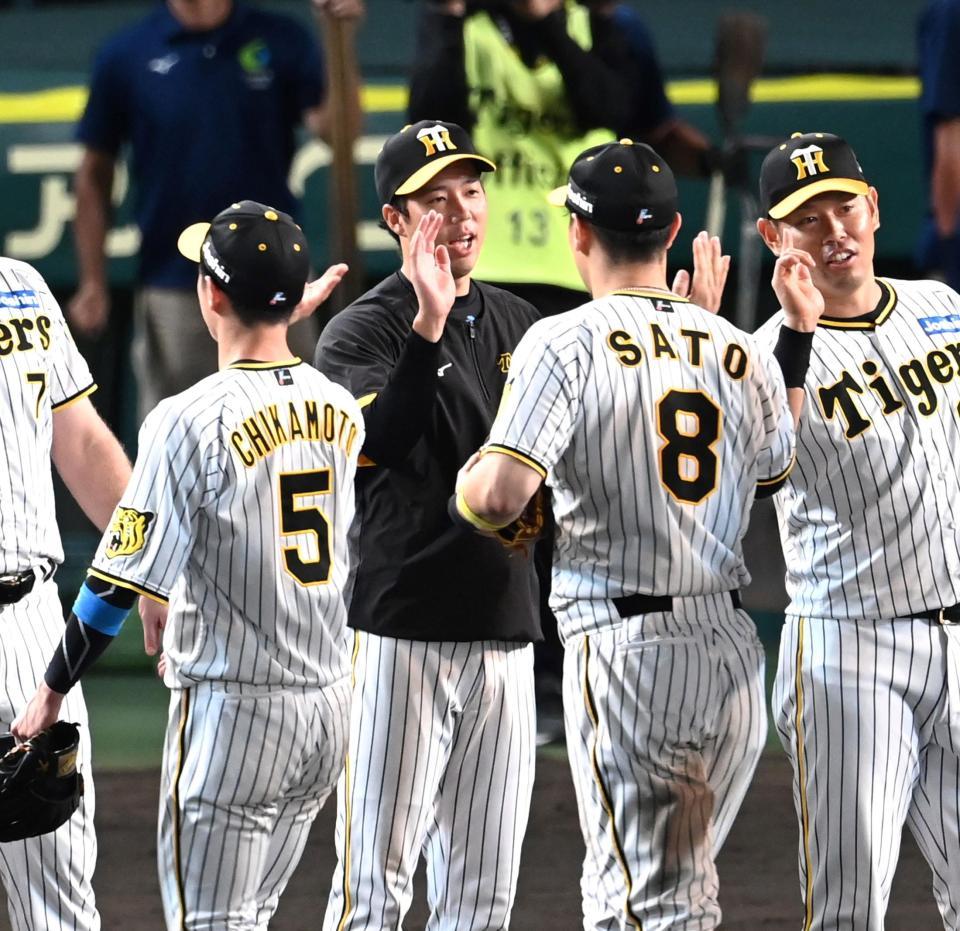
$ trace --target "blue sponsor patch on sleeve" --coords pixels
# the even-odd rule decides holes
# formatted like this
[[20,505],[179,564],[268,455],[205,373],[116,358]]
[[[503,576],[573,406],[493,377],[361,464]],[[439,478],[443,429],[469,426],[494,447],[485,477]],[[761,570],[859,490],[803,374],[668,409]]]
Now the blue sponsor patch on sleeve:
[[40,307],[40,301],[35,290],[24,289],[23,290],[7,291],[0,291],[0,309],[35,309]]
[[929,335],[941,333],[955,332],[960,331],[960,314],[949,314],[951,315],[920,318],[918,321],[925,333]]

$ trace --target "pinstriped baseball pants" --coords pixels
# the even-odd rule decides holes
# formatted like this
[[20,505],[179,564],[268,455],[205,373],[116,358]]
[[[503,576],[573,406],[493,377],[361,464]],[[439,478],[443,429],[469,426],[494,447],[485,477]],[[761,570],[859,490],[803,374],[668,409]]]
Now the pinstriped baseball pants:
[[350,700],[350,682],[345,679],[326,688],[296,689],[260,688],[233,683],[202,683],[189,689],[172,689],[162,771],[158,836],[158,869],[167,931],[249,931],[266,929],[305,846],[311,824],[334,785],[343,765]]
[[427,864],[427,899],[431,912],[425,931],[497,931],[508,928],[516,891],[521,845],[528,819],[535,762],[535,719],[532,645],[499,641],[429,642],[396,639],[358,632],[353,711],[347,760],[338,788],[337,863],[323,926],[324,931],[397,931],[412,901],[414,869],[422,852]]
[[[91,883],[97,857],[97,845],[93,823],[95,801],[91,767],[91,744],[82,690],[78,684],[66,696],[60,718],[80,724],[78,767],[84,778],[85,791],[79,807],[69,820],[54,832],[21,841],[0,844],[0,873],[8,898],[8,908],[13,931],[99,931],[101,924]],[[18,603],[0,608],[0,730],[7,732],[13,720],[33,696],[64,629],[63,614],[54,581],[43,582]]]
[[568,749],[586,850],[581,881],[585,931],[705,931],[719,927],[718,883],[715,859],[746,793],[765,739],[764,652],[749,616],[732,608],[726,595],[674,599],[675,611],[627,618],[597,632],[571,637],[565,641],[564,706]]
[[795,803],[800,827],[799,852],[804,931],[882,931],[904,825],[910,829],[933,872],[933,890],[946,930],[960,929],[960,628],[920,619],[857,621],[788,617],[782,635],[773,706],[780,738],[793,766]]

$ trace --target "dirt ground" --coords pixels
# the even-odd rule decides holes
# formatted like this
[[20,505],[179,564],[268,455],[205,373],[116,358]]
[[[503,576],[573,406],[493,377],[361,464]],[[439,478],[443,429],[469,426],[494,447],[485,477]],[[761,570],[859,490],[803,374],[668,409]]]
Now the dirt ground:
[[[795,852],[796,829],[789,788],[789,768],[775,751],[765,756],[720,860],[721,900],[725,929],[798,930],[801,918]],[[99,775],[97,824],[100,840],[100,860],[95,882],[105,931],[163,931],[155,868],[154,835],[158,772],[140,773],[106,773]],[[514,931],[573,931],[579,928],[579,868],[582,851],[572,786],[566,761],[558,751],[539,756],[531,820],[524,847],[519,889],[512,924]],[[310,843],[271,926],[276,931],[315,931],[319,929],[335,857],[332,843],[335,805],[331,799],[314,826]],[[929,870],[908,835],[904,840],[886,931],[935,931],[942,927],[932,900]],[[404,926],[409,931],[425,927],[422,874],[417,883],[417,897]],[[0,918],[0,930],[9,931],[5,913]]]

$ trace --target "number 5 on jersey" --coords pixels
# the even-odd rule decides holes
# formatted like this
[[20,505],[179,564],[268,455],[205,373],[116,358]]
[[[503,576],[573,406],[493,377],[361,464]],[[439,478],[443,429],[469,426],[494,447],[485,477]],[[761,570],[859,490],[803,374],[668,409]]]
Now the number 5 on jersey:
[[332,489],[331,468],[312,471],[279,473],[280,531],[282,536],[311,533],[315,536],[317,559],[303,559],[300,544],[281,547],[285,571],[299,583],[305,586],[329,583],[331,568],[330,554],[332,530],[327,518],[317,506],[301,506],[299,499],[306,496],[329,494]]

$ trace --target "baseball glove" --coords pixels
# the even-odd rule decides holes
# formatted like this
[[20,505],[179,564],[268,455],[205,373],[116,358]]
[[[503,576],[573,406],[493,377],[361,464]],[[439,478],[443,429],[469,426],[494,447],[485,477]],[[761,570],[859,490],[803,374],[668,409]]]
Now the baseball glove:
[[83,779],[76,769],[76,760],[79,743],[79,732],[76,723],[58,722],[20,745],[12,735],[0,735],[0,842],[14,841],[50,832],[62,825],[78,807],[83,791]]
[[531,498],[519,516],[509,524],[495,531],[496,538],[509,549],[526,552],[529,546],[536,542],[543,533],[545,518],[545,495],[544,486],[542,485]]

